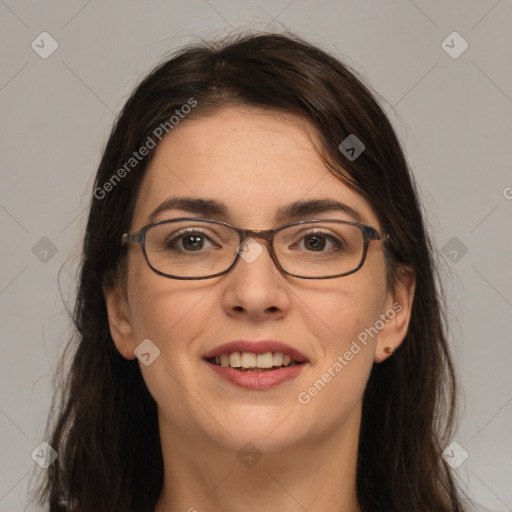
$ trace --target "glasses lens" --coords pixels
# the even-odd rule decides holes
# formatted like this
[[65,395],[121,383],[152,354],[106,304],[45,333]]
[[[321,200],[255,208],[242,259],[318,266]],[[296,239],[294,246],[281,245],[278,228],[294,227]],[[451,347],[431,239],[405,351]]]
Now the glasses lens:
[[[156,270],[170,276],[196,278],[211,276],[222,272],[229,268],[235,259],[240,242],[238,234],[235,230],[221,224],[198,221],[179,221],[159,224],[151,227],[146,234],[146,252],[150,265]],[[289,273],[305,277],[325,277],[348,273],[358,268],[362,260],[364,249],[364,239],[362,231],[356,226],[339,222],[323,221],[319,223],[312,222],[290,226],[277,232],[274,238],[274,246],[277,258],[283,268]]]
[[323,277],[347,273],[353,271],[360,265],[364,250],[364,237],[360,228],[354,225],[338,222],[326,221],[319,223],[306,223],[288,227],[278,232],[274,240],[274,245],[277,257],[283,268],[290,273],[305,277]]
[[220,224],[197,221],[179,221],[160,224],[151,227],[146,234],[146,252],[150,265],[156,270],[168,275],[179,277],[203,277],[216,274],[227,269],[234,261],[239,240],[238,234],[232,229]]

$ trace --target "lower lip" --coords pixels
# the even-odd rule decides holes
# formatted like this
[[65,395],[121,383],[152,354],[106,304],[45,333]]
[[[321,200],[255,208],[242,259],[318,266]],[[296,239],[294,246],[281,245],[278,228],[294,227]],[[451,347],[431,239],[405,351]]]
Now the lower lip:
[[206,364],[222,378],[242,388],[253,390],[263,390],[272,388],[284,382],[291,380],[297,376],[308,363],[304,363],[289,367],[284,367],[279,369],[260,372],[240,371],[230,367],[223,367],[206,361]]

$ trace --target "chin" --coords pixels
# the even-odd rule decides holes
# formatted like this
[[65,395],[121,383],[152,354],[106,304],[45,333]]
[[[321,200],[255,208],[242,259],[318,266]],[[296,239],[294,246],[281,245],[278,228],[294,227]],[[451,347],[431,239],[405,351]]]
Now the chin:
[[249,451],[255,451],[256,453],[267,454],[277,453],[285,451],[293,447],[298,440],[297,433],[293,433],[286,429],[279,433],[275,432],[269,435],[263,434],[261,429],[247,426],[247,428],[239,425],[236,431],[230,431],[234,437],[225,436],[217,440],[222,448],[228,450],[236,452],[239,456],[240,452]]
[[297,418],[297,412],[288,407],[272,407],[252,406],[247,405],[239,409],[230,416],[228,408],[225,414],[216,418],[225,429],[217,429],[213,432],[210,427],[207,436],[224,448],[238,452],[244,446],[248,443],[252,443],[260,451],[264,453],[271,453],[285,450],[303,438],[306,433],[304,429],[307,423]]

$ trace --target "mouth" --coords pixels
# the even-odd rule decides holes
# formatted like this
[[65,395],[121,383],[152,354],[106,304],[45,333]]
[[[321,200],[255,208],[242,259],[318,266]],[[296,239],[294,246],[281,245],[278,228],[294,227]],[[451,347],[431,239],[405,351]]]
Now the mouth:
[[279,352],[267,352],[258,354],[249,352],[240,352],[236,351],[234,352],[221,354],[220,356],[211,357],[206,359],[209,363],[222,367],[229,367],[241,372],[265,372],[274,371],[283,368],[293,367],[305,363],[305,361],[298,361],[293,359],[290,355]]
[[263,390],[268,389],[295,378],[308,364],[306,357],[297,350],[284,343],[266,340],[257,342],[240,340],[222,345],[205,354],[204,359],[208,365],[221,379],[243,388],[254,390]]

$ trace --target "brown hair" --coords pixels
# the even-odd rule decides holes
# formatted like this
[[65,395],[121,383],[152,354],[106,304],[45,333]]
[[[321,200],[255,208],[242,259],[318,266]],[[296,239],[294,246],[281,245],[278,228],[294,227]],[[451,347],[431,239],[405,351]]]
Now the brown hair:
[[[463,510],[462,494],[441,454],[453,427],[455,399],[455,377],[447,341],[442,296],[436,277],[434,260],[415,186],[397,136],[381,107],[354,72],[326,52],[291,34],[263,34],[233,36],[224,41],[187,46],[156,67],[136,88],[122,110],[110,135],[96,176],[94,190],[101,189],[156,129],[192,98],[198,103],[191,115],[206,115],[231,102],[299,115],[315,127],[321,137],[321,154],[331,173],[349,183],[370,202],[391,242],[385,249],[391,287],[400,268],[411,268],[415,275],[416,287],[408,335],[396,352],[383,363],[374,365],[364,395],[357,473],[358,500],[364,511],[422,512],[429,511],[454,512]],[[130,226],[136,197],[152,152],[105,193],[93,194],[83,246],[80,280],[73,318],[76,331],[65,351],[73,350],[70,370],[64,370],[64,356],[59,370],[65,375],[49,419],[47,439],[60,455],[48,469],[37,499],[49,501],[50,511],[153,511],[163,486],[163,465],[155,402],[144,383],[137,361],[128,361],[118,354],[110,334],[102,285],[115,285],[126,252],[119,242]],[[356,134],[366,147],[358,158],[350,162],[337,147],[349,134]]]

